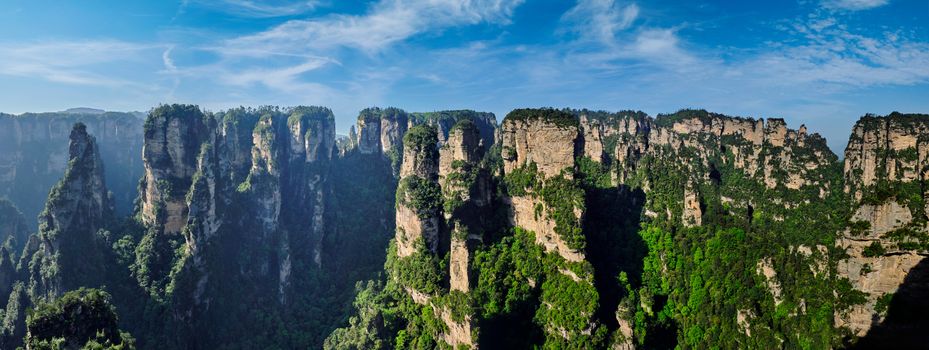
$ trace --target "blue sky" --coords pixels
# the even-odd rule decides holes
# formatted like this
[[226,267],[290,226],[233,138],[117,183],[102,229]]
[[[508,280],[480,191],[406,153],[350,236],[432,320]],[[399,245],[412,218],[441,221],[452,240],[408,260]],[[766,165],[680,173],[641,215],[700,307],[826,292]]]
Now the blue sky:
[[314,104],[328,106],[336,112],[339,132],[347,130],[360,109],[370,106],[395,106],[414,111],[467,108],[495,112],[500,119],[512,108],[548,106],[613,110],[638,109],[653,115],[688,108],[702,108],[731,115],[785,118],[794,129],[803,124],[827,137],[834,150],[842,150],[854,121],[863,113],[929,112],[929,0],[669,1],[569,0],[299,0],[68,1],[3,0],[0,4],[0,112],[52,111],[79,106],[118,110],[147,110],[160,103],[194,103],[212,111],[237,106]]

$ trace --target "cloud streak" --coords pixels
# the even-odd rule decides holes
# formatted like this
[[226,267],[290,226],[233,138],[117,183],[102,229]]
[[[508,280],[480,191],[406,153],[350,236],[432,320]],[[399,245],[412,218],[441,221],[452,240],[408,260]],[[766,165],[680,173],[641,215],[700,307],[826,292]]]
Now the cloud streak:
[[183,0],[181,6],[180,12],[184,12],[187,7],[194,6],[201,7],[206,9],[218,11],[236,16],[250,18],[265,18],[282,17],[300,15],[316,9],[321,5],[321,1],[317,0],[283,1],[264,1],[242,0]]
[[268,54],[297,56],[318,50],[344,47],[374,53],[423,32],[441,30],[452,27],[482,23],[508,23],[513,11],[524,0],[382,0],[374,4],[365,15],[332,15],[317,19],[291,20],[266,31],[225,41],[216,50],[225,54],[259,56]]
[[48,42],[28,44],[4,44],[4,50],[0,52],[0,75],[27,77],[35,77],[53,82],[66,84],[110,87],[129,86],[141,86],[127,78],[106,73],[105,65],[113,62],[146,60],[151,54],[163,48],[163,46],[140,44],[108,40],[106,41],[60,42]]
[[866,10],[879,7],[888,4],[889,0],[822,0],[821,5],[825,8],[834,10],[855,11]]

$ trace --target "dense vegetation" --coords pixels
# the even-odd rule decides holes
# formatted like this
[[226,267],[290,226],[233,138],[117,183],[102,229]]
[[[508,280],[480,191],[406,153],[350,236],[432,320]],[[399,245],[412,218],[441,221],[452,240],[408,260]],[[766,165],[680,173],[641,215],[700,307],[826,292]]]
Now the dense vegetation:
[[134,340],[129,334],[118,329],[118,318],[109,294],[101,290],[80,288],[66,293],[52,302],[39,304],[35,310],[29,312],[26,321],[28,333],[25,343],[29,349],[43,350],[62,349],[93,349],[122,350],[135,349]]

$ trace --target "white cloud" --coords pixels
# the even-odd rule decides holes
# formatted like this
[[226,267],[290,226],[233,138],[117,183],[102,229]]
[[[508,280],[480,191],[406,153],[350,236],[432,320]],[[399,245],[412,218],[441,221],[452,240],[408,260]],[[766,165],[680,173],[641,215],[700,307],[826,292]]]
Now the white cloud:
[[638,17],[640,10],[638,5],[634,3],[624,6],[614,0],[579,0],[576,6],[562,16],[562,21],[570,25],[569,31],[573,32],[582,38],[599,41],[607,45],[614,45],[616,32],[628,29]]
[[225,82],[235,85],[245,86],[254,83],[259,82],[269,87],[276,88],[280,90],[289,91],[295,86],[299,85],[297,79],[300,75],[317,69],[331,62],[331,60],[323,58],[311,59],[296,65],[270,69],[262,68],[238,69],[234,72],[229,72],[221,77]]
[[838,10],[855,11],[871,9],[885,5],[890,1],[888,0],[822,0],[821,5],[827,9]]
[[885,85],[907,85],[929,82],[929,43],[903,38],[898,33],[885,33],[879,36],[859,34],[852,32],[833,18],[821,19],[814,18],[795,27],[804,40],[790,46],[775,46],[743,62],[740,68],[747,74],[753,74],[777,84],[808,84],[823,83],[849,87],[861,87]]
[[375,52],[421,33],[464,25],[483,23],[508,23],[513,11],[524,0],[381,0],[370,7],[365,15],[332,15],[317,19],[291,20],[264,32],[228,40],[215,49],[222,54],[261,57],[269,54],[298,56],[326,49],[344,47]]
[[165,50],[162,54],[162,61],[166,71],[169,72],[176,72],[177,68],[173,60],[170,55],[175,46],[171,46]]
[[192,5],[222,12],[241,17],[262,18],[289,16],[299,15],[316,9],[322,2],[318,0],[303,0],[295,1],[289,0],[267,1],[237,0],[183,0],[181,7],[183,13],[183,9]]
[[163,47],[158,45],[147,45],[116,41],[94,41],[72,42],[48,42],[28,44],[7,43],[2,45],[5,49],[0,52],[0,74],[12,76],[35,77],[53,82],[80,85],[107,86],[140,86],[128,78],[105,73],[108,64],[144,61]]

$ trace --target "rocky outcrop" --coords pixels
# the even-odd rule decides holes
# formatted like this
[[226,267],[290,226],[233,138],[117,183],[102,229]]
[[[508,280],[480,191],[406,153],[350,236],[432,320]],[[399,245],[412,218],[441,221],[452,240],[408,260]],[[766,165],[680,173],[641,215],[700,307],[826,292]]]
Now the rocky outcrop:
[[160,107],[152,111],[145,123],[143,151],[144,176],[140,186],[140,216],[143,222],[149,225],[161,227],[165,234],[179,234],[187,221],[188,210],[185,196],[190,187],[192,177],[197,171],[197,158],[201,146],[209,137],[211,133],[207,117],[195,105],[171,105]]
[[[581,142],[578,122],[573,115],[562,111],[541,109],[543,110],[516,110],[510,113],[502,124],[502,148],[505,174],[526,172],[543,186],[552,178],[574,179],[577,145]],[[511,189],[511,198],[506,199],[512,210],[511,220],[514,226],[518,226],[534,232],[537,242],[545,247],[546,251],[557,253],[567,260],[573,262],[584,261],[583,250],[571,246],[566,239],[559,234],[557,224],[553,218],[552,212],[556,209],[540,197],[539,189],[528,189],[519,191]],[[571,213],[579,223],[584,213],[575,207]],[[570,200],[563,198],[557,200]]]
[[0,197],[5,197],[14,203],[25,216],[30,232],[37,228],[35,219],[43,209],[48,192],[64,174],[68,164],[68,140],[73,124],[80,122],[86,126],[88,133],[95,136],[102,160],[108,165],[105,174],[109,182],[107,187],[113,192],[116,211],[122,215],[130,212],[137,195],[137,186],[143,170],[140,154],[142,147],[143,118],[135,113],[77,113],[60,112],[56,113],[27,113],[19,115],[0,114],[0,185]]
[[471,122],[478,129],[480,144],[484,151],[488,150],[494,143],[497,128],[495,116],[491,113],[462,110],[410,113],[397,108],[374,108],[363,109],[359,115],[356,126],[352,128],[349,136],[352,144],[363,154],[380,154],[390,160],[395,170],[395,175],[399,175],[399,167],[402,162],[403,146],[402,139],[408,130],[418,125],[427,125],[433,127],[437,132],[437,142],[441,145],[446,144],[452,131],[457,123],[464,120]]
[[403,150],[403,138],[408,129],[412,126],[410,122],[408,113],[398,108],[387,108],[383,109],[375,107],[362,110],[358,116],[356,140],[354,142],[361,154],[379,154],[389,159],[394,170],[394,175],[398,177],[398,169],[401,163],[401,154]]
[[94,286],[101,282],[104,265],[97,241],[97,231],[105,226],[112,216],[112,199],[106,188],[103,165],[94,137],[89,135],[85,125],[76,123],[70,135],[68,167],[63,178],[50,192],[45,209],[39,217],[40,229],[33,242],[24,253],[33,262],[29,266],[29,293],[33,301],[57,297],[66,291],[82,286]]
[[929,138],[929,116],[894,113],[885,117],[868,115],[860,119],[853,129],[845,154],[845,191],[851,199],[853,213],[849,226],[840,236],[836,244],[849,256],[838,262],[837,271],[840,277],[847,278],[855,289],[865,293],[866,301],[862,304],[852,306],[847,310],[837,310],[835,322],[837,327],[847,327],[854,335],[863,336],[874,327],[881,324],[886,316],[886,306],[879,306],[881,299],[887,299],[907,287],[904,282],[912,272],[929,254],[929,243],[924,239],[927,229],[926,194],[924,190],[929,172],[929,149],[926,142]]
[[[579,133],[577,121],[567,114],[559,114],[555,116],[535,116],[532,111],[521,112],[519,117],[505,119],[502,126],[502,141],[504,165],[504,173],[510,173],[516,169],[534,163],[543,177],[553,177],[563,173],[569,178],[573,177],[575,163],[575,147],[579,139]],[[522,113],[527,115],[522,118]]]
[[403,138],[403,160],[400,173],[401,178],[397,194],[397,208],[396,231],[397,253],[399,257],[407,257],[415,252],[417,242],[422,242],[429,251],[437,253],[440,241],[441,193],[438,177],[439,158],[437,133],[433,127],[423,125],[412,128]]
[[484,152],[478,126],[472,120],[461,120],[452,128],[443,147],[439,151],[439,177],[442,188],[446,225],[450,233],[450,252],[449,273],[451,289],[466,292],[471,289],[470,272],[470,263],[471,251],[469,247],[469,241],[481,242],[483,235],[483,231],[487,220],[485,212],[491,200],[489,177],[481,162]]
[[487,112],[478,112],[471,110],[450,110],[448,111],[410,113],[410,125],[428,124],[435,127],[438,133],[439,144],[445,144],[451,142],[449,138],[458,123],[465,121],[470,123],[477,129],[480,146],[486,151],[494,144],[497,130],[497,124],[495,114]]
[[447,330],[442,336],[442,339],[453,348],[461,348],[476,349],[475,343],[472,334],[472,319],[471,315],[465,315],[459,320],[455,320],[451,311],[445,308],[438,308],[438,317],[446,324]]
[[[138,218],[148,229],[140,245],[140,256],[155,258],[136,262],[136,278],[152,295],[173,300],[173,321],[188,329],[237,304],[259,300],[274,300],[267,306],[287,305],[300,295],[293,282],[297,278],[306,279],[312,267],[320,268],[324,264],[323,239],[326,231],[325,212],[330,191],[328,171],[335,146],[334,118],[331,111],[323,107],[263,108],[257,109],[241,108],[215,113],[203,113],[195,106],[170,105],[154,109],[146,122],[145,175],[142,182]],[[159,249],[182,244],[182,253],[166,254]],[[216,344],[221,340],[206,338],[195,340],[199,344]],[[238,288],[234,296],[227,294],[228,288]],[[173,295],[163,295],[171,285]],[[247,281],[243,284],[230,284],[234,281]]]

